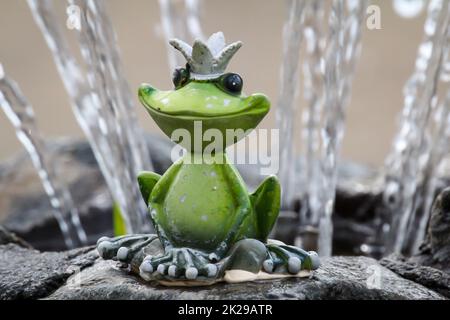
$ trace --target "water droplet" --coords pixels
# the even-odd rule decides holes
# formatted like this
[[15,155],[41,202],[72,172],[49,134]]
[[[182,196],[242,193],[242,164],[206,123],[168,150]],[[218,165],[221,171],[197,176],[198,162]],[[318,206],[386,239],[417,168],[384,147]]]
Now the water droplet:
[[366,254],[370,253],[371,252],[371,248],[366,244],[362,244],[360,247],[361,252],[365,253]]

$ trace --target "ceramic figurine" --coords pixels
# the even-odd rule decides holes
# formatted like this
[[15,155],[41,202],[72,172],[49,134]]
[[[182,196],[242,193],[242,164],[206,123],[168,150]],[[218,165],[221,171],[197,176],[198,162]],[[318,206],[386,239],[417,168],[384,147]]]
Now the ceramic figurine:
[[[279,213],[280,203],[280,184],[275,176],[269,176],[253,193],[249,193],[239,173],[227,158],[224,149],[244,136],[242,135],[231,141],[226,141],[213,153],[208,162],[202,158],[207,143],[195,143],[194,138],[175,141],[187,149],[186,154],[172,165],[162,176],[152,172],[142,172],[137,179],[144,200],[148,206],[149,216],[157,234],[139,234],[99,239],[97,247],[102,258],[119,260],[146,280],[155,280],[165,284],[208,284],[223,280],[232,271],[243,271],[245,275],[254,274],[250,279],[290,276],[299,275],[302,270],[313,270],[319,267],[319,260],[316,252],[309,252],[268,238]],[[192,47],[181,40],[171,40],[170,44],[182,53],[187,61],[186,67],[176,69],[173,76],[174,90],[160,91],[144,83],[139,89],[139,99],[164,133],[172,139],[176,130],[183,129],[194,137],[196,133],[195,123],[201,122],[201,130],[216,129],[225,136],[228,129],[254,129],[270,109],[270,102],[263,94],[242,95],[243,79],[236,73],[224,73],[229,61],[241,46],[241,41],[226,45],[223,33],[214,33],[205,43],[197,39]]]

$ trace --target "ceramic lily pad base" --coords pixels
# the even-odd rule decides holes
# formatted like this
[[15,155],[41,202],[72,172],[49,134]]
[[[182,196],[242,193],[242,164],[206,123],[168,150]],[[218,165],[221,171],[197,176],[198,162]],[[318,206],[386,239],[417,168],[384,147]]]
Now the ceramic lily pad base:
[[259,281],[268,280],[273,280],[287,278],[309,278],[313,272],[306,270],[302,270],[296,274],[273,274],[262,271],[255,273],[250,272],[243,270],[226,270],[223,278],[215,279],[211,279],[183,280],[161,280],[155,281],[161,285],[171,287],[184,287],[207,286],[217,283],[223,282],[232,284],[233,283],[239,283]]

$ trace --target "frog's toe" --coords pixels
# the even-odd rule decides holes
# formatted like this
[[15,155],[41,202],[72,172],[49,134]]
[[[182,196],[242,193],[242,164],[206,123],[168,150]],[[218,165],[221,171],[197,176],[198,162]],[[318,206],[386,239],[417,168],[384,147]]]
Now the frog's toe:
[[214,278],[217,276],[219,269],[216,264],[210,263],[205,263],[207,262],[203,263],[197,267],[198,271],[198,276],[209,278]]
[[193,259],[194,264],[198,271],[198,276],[200,277],[211,278],[215,278],[218,276],[219,272],[219,265],[213,262],[216,260],[210,260],[209,257],[195,255],[194,254]]
[[111,238],[104,236],[102,237],[97,240],[97,245],[101,243],[102,242],[106,241],[110,241],[111,239]]
[[188,249],[180,249],[176,257],[178,260],[173,262],[177,263],[179,268],[184,271],[184,275],[186,279],[191,280],[195,280],[199,273],[198,266],[201,265],[201,261],[204,260],[196,256],[195,252]]
[[148,234],[146,235],[129,235],[112,238],[104,237],[100,238],[97,242],[97,250],[100,256],[105,259],[109,259],[118,260],[125,263],[130,263],[137,254],[140,254],[142,249],[147,246],[158,237],[153,234]]
[[268,273],[272,273],[274,270],[274,263],[272,259],[266,259],[263,263],[263,267],[264,271]]
[[116,253],[114,249],[115,249],[113,243],[109,241],[105,240],[104,240],[97,244],[97,251],[100,256],[105,259],[112,259],[115,254]]
[[185,277],[190,280],[195,280],[197,278],[198,274],[198,269],[194,267],[188,267],[185,272]]
[[216,277],[216,276],[218,272],[218,267],[214,264],[210,264],[210,263],[205,266],[206,272],[206,276],[211,278]]
[[153,266],[149,260],[144,260],[140,266],[140,273],[148,274],[152,274],[154,270]]
[[320,265],[318,254],[312,251],[308,252],[296,247],[282,244],[267,244],[268,255],[268,259],[263,262],[263,267],[266,272],[273,272],[282,273],[287,272],[295,275],[303,269],[310,270],[316,270]]
[[177,279],[182,278],[183,276],[187,279],[191,280],[195,280],[198,276],[200,274],[199,270],[195,267],[189,267],[177,266],[173,264],[172,264],[168,266],[167,270],[167,274],[170,278]]
[[293,274],[297,274],[301,269],[301,260],[297,257],[290,257],[288,260],[288,269],[289,273]]
[[165,268],[167,267],[163,264],[159,264],[156,271],[163,276],[168,268]]
[[321,263],[319,257],[317,253],[313,251],[308,251],[311,262],[311,269],[314,270],[318,269],[320,267]]
[[177,271],[179,271],[176,266],[177,265],[170,265],[168,269],[168,276],[173,277],[171,278],[175,278],[178,277],[180,273]]
[[126,247],[120,247],[117,252],[117,259],[121,261],[126,261],[129,253],[129,249]]
[[280,273],[284,272],[283,268],[285,269],[286,264],[287,262],[288,256],[283,256],[272,251],[274,250],[267,246],[267,256],[265,260],[264,260],[262,264],[262,268],[265,272],[270,273]]
[[319,257],[317,253],[313,251],[308,251],[308,252],[300,248],[294,246],[282,245],[281,247],[288,251],[292,257],[292,255],[293,255],[299,259],[301,263],[301,269],[310,270],[315,270],[319,268],[320,266],[320,261]]
[[172,256],[170,253],[166,254],[154,257],[154,256],[149,255],[145,257],[139,267],[139,274],[145,279],[149,279],[153,278],[153,274],[155,273],[163,275],[165,274],[168,268],[166,264],[171,262]]

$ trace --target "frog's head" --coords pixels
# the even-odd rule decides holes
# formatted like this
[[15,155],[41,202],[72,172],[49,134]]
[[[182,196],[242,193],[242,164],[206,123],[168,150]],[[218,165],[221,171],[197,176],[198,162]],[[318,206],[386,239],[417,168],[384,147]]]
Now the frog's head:
[[[177,68],[173,75],[174,90],[166,91],[160,91],[147,84],[142,84],[139,89],[139,98],[157,124],[168,137],[188,149],[194,150],[194,146],[199,145],[192,139],[201,139],[201,150],[211,142],[206,135],[202,140],[203,134],[209,129],[214,129],[222,135],[223,148],[236,142],[255,128],[268,112],[270,108],[270,103],[264,94],[255,94],[246,97],[242,92],[243,80],[238,74],[230,73],[223,73],[233,54],[241,47],[240,41],[226,46],[223,34],[219,32],[211,36],[206,44],[196,39],[192,48],[181,40],[174,40],[170,42],[176,49],[180,50],[187,60],[186,68]],[[175,130],[183,129],[190,134],[191,141],[184,141]],[[232,135],[234,139],[226,139]]]

